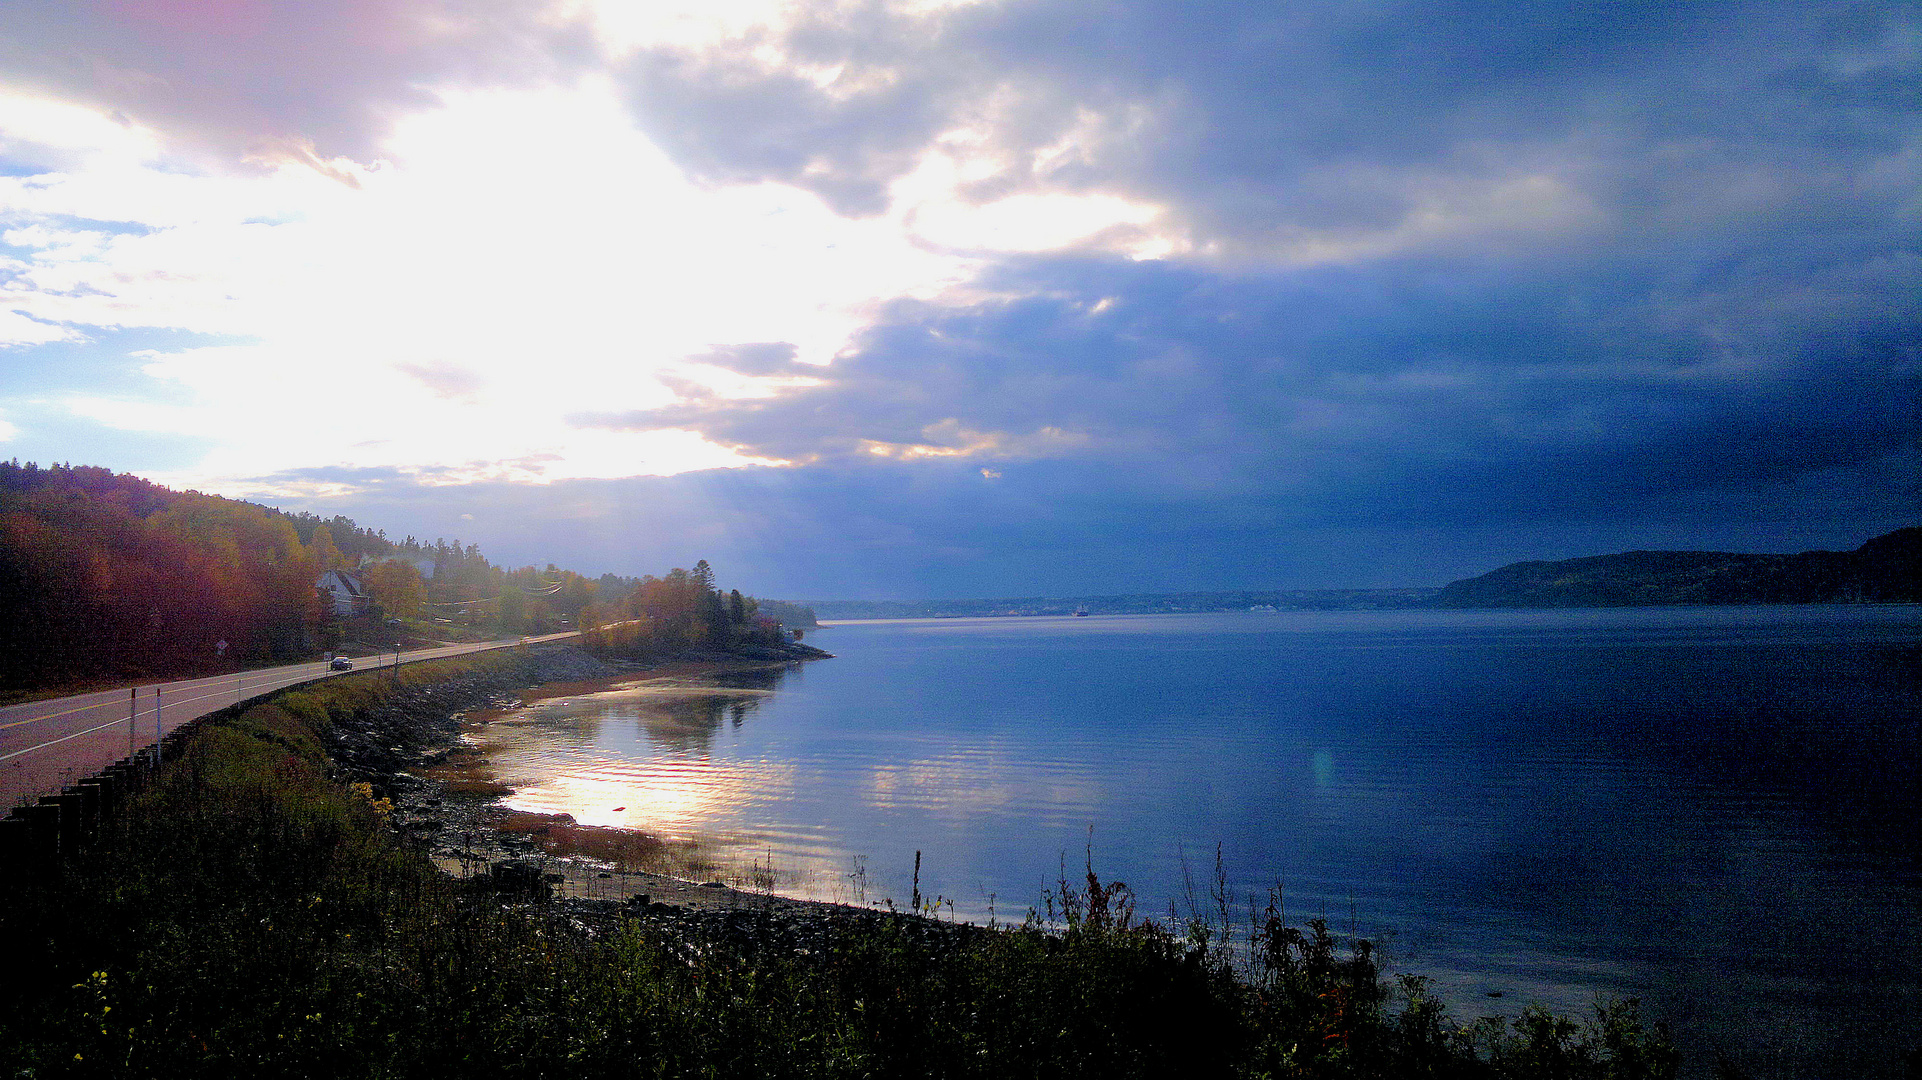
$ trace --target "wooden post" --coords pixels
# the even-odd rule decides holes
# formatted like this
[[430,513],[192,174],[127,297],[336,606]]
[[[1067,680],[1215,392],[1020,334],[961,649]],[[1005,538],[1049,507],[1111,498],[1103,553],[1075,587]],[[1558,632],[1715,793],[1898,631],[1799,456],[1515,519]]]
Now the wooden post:
[[129,747],[128,755],[130,759],[135,751],[135,726],[137,711],[137,688],[130,687],[129,692],[130,696],[128,729]]
[[156,727],[156,743],[154,756],[156,767],[162,760],[163,749],[160,741],[164,738],[162,715],[162,688],[157,685],[154,689],[154,712]]

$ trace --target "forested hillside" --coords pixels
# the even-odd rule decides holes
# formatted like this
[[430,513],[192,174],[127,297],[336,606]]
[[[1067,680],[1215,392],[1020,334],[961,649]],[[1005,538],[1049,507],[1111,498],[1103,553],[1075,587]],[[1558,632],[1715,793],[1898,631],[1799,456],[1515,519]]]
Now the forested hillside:
[[[720,590],[705,562],[663,577],[589,577],[553,566],[510,569],[492,564],[476,546],[442,539],[394,541],[343,516],[330,520],[192,492],[178,492],[102,467],[0,462],[0,693],[120,680],[205,674],[316,656],[325,649],[383,647],[401,639],[474,639],[624,623],[618,635],[625,650],[651,653],[779,635],[754,598]],[[316,577],[333,568],[348,571],[363,585],[368,601],[356,613],[342,617],[316,593]]]
[[1591,607],[1689,604],[1812,603],[1922,603],[1922,528],[1905,528],[1873,539],[1849,552],[1813,551],[1785,555],[1679,551],[1640,551],[1556,561],[1521,562],[1445,586],[1432,602],[1439,607]]

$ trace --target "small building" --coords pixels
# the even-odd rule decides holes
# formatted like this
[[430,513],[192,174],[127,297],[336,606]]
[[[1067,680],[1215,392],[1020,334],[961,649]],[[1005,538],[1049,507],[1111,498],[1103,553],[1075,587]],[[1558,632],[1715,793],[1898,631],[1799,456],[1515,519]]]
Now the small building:
[[338,569],[327,571],[316,578],[315,586],[323,601],[331,604],[336,614],[346,616],[366,613],[373,606],[373,600],[366,592],[360,579],[354,575]]

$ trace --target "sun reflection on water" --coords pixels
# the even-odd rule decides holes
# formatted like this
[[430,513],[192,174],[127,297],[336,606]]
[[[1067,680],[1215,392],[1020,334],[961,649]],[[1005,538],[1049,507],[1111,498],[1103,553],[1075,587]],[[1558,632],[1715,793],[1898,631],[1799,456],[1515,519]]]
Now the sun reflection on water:
[[695,840],[725,834],[742,822],[750,805],[784,800],[794,787],[794,766],[785,762],[715,758],[711,751],[713,737],[726,726],[738,726],[770,691],[766,686],[676,685],[642,685],[533,705],[492,724],[474,737],[497,775],[515,791],[502,802],[512,809],[571,816],[583,825],[636,829],[671,840]]

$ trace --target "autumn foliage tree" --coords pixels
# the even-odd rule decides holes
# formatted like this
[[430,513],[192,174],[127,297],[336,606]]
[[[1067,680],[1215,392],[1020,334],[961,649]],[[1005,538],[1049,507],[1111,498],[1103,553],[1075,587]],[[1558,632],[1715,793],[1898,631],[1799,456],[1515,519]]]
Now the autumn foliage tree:
[[318,614],[314,557],[285,519],[264,507],[192,493],[180,493],[102,469],[56,465],[46,469],[0,462],[0,677],[0,685],[10,690],[87,679],[205,672],[301,657]]
[[422,606],[427,596],[425,579],[413,563],[398,559],[387,559],[361,566],[359,575],[365,589],[379,607],[389,615],[410,618],[418,617],[422,612]]
[[644,576],[627,596],[618,602],[593,605],[586,609],[583,627],[597,627],[586,637],[589,648],[609,654],[649,659],[691,649],[722,649],[746,643],[773,644],[781,639],[779,625],[757,615],[758,601],[733,589],[724,594],[716,584],[715,572],[704,559],[692,569],[675,568],[662,577]]
[[370,628],[347,626],[315,592],[316,577],[331,568],[355,572],[381,615],[420,620],[422,629],[469,636],[530,634],[572,627],[601,628],[594,645],[621,655],[651,656],[779,639],[779,628],[736,589],[723,593],[708,562],[637,580],[609,574],[594,580],[556,566],[500,568],[461,540],[393,541],[342,516],[325,519],[192,492],[176,492],[133,476],[92,467],[24,465],[0,461],[0,693],[112,680],[186,676],[301,659]]

